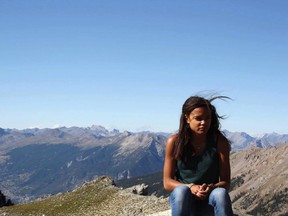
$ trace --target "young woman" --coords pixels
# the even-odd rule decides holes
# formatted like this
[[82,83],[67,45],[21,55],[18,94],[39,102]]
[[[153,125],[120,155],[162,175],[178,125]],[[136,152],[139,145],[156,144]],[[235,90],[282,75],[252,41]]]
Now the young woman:
[[226,137],[219,131],[220,125],[219,121],[221,118],[217,113],[215,107],[210,103],[216,99],[227,99],[228,97],[221,96],[215,97],[209,100],[202,97],[192,96],[185,101],[182,108],[179,130],[177,134],[173,135],[167,139],[165,160],[164,167],[163,181],[165,190],[172,191],[169,198],[172,214],[172,216],[201,215],[229,216],[233,215],[230,198],[227,190],[230,184],[230,164],[229,159],[230,145]]

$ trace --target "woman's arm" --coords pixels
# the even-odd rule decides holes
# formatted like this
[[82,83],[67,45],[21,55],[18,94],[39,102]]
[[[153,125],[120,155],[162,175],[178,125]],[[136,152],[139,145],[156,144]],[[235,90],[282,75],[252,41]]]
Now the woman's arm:
[[231,176],[230,163],[230,157],[229,159],[230,153],[230,144],[226,137],[224,137],[221,133],[218,138],[217,148],[219,156],[219,160],[220,176],[220,180],[216,185],[215,183],[214,187],[222,187],[228,189],[229,189],[230,185]]
[[175,142],[177,138],[177,135],[173,135],[167,139],[166,145],[166,149],[164,165],[163,178],[164,189],[168,191],[172,191],[177,185],[182,184],[174,179],[175,173],[175,160],[173,155],[174,145],[175,147]]

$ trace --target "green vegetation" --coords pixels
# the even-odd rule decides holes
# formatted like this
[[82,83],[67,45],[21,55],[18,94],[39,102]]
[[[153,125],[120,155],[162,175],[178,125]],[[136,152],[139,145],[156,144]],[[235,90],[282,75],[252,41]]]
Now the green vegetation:
[[233,191],[234,190],[243,184],[244,184],[244,180],[245,174],[240,175],[242,176],[237,176],[232,178],[231,180],[230,191]]
[[[258,205],[252,211],[248,212],[250,214],[259,216],[262,215],[270,215],[274,212],[281,212],[281,208],[288,203],[287,188],[284,189],[284,190],[274,194],[272,198],[267,200],[267,199],[264,198],[260,199],[260,201]],[[283,213],[282,215],[286,215],[287,216],[287,213]]]

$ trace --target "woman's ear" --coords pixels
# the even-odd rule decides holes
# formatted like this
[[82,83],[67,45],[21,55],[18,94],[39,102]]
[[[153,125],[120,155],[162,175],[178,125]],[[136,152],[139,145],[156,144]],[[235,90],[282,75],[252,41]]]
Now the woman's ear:
[[189,115],[188,117],[185,113],[185,118],[187,123],[189,124],[190,122]]

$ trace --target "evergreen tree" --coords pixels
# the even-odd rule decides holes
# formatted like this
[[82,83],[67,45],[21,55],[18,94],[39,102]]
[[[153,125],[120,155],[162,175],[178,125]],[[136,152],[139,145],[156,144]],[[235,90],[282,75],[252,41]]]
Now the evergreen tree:
[[9,198],[6,202],[6,197],[2,192],[0,189],[0,207],[7,206],[9,206],[14,205],[10,199]]

